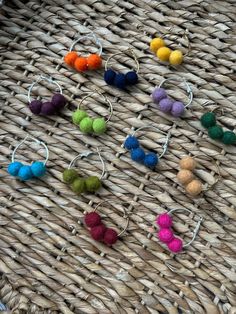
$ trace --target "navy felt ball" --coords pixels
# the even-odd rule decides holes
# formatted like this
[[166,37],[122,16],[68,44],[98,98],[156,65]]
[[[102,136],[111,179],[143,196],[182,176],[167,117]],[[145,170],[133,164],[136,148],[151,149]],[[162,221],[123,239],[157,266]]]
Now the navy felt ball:
[[141,148],[137,148],[132,150],[131,151],[131,159],[137,162],[143,163],[141,162],[143,162],[145,157],[145,153],[143,149]]
[[158,161],[158,156],[154,153],[150,152],[152,153],[147,153],[145,156],[144,161],[144,165],[149,168],[153,168],[157,165]]
[[130,71],[128,72],[127,72],[125,76],[126,80],[126,83],[129,85],[135,85],[138,81],[138,76],[136,72],[134,71]]
[[31,166],[25,165],[27,166],[23,165],[20,169],[18,173],[18,177],[23,181],[25,181],[33,178],[33,174],[31,170]]
[[115,71],[111,70],[113,69],[110,69],[106,70],[104,74],[104,78],[105,82],[109,85],[112,85],[114,81],[116,75]]
[[126,79],[124,74],[120,73],[118,75],[117,73],[114,79],[114,84],[117,88],[124,89],[126,88]]
[[128,136],[128,138],[126,139],[124,143],[124,147],[128,150],[134,149],[139,147],[139,143],[138,139],[134,136]]
[[20,169],[23,166],[22,163],[18,162],[13,162],[8,165],[8,169],[7,169],[9,174],[13,176],[17,176]]
[[46,167],[44,163],[43,162],[35,161],[31,166],[31,170],[33,174],[35,177],[39,177],[43,176],[46,172]]

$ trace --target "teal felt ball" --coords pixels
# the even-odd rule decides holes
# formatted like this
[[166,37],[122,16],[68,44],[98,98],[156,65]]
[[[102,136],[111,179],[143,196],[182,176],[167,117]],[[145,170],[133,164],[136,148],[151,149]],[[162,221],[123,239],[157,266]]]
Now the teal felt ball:
[[225,131],[222,138],[222,142],[227,145],[232,145],[236,143],[236,134],[234,132],[230,131]]
[[202,116],[200,120],[203,127],[208,128],[216,125],[216,118],[214,113],[212,112],[208,112],[206,113]]
[[43,177],[41,176],[45,175],[46,171],[46,167],[44,163],[39,161],[35,161],[31,166],[31,170],[32,172],[35,177]]
[[208,134],[211,139],[218,140],[222,138],[223,136],[223,132],[224,134],[222,127],[218,125],[217,125],[210,127],[208,130]]
[[8,169],[7,170],[9,174],[13,176],[17,176],[20,169],[23,165],[21,162],[13,162],[8,165]]
[[25,165],[27,166],[23,165],[20,169],[18,173],[18,177],[21,179],[19,180],[26,181],[33,178],[33,174],[31,170],[31,166]]

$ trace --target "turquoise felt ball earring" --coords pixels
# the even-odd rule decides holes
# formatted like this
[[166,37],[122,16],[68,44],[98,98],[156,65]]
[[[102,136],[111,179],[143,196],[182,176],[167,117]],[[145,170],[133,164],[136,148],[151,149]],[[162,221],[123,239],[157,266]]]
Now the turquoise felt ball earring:
[[[40,141],[33,137],[27,135],[15,148],[12,154],[12,161],[8,166],[8,173],[13,176],[18,178],[22,181],[26,181],[34,178],[38,178],[43,176],[46,172],[46,164],[48,160],[49,156],[49,153],[47,145],[44,142]],[[36,143],[44,147],[45,151],[45,161],[43,162],[39,161],[35,161],[30,165],[26,165],[21,162],[17,161],[15,161],[15,156],[18,149],[21,145],[25,143],[28,138],[30,138]]]

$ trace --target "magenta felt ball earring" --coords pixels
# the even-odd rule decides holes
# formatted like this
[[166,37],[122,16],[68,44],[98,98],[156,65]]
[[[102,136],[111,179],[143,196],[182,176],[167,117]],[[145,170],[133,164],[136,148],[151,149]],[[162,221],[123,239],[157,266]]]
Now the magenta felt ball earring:
[[[171,115],[175,117],[179,117],[183,115],[186,108],[189,107],[192,102],[193,98],[193,94],[192,90],[190,86],[186,80],[181,78],[167,78],[169,79],[164,79],[159,85],[158,87],[155,87],[154,91],[153,91],[151,96],[153,101],[159,108],[162,112],[171,114]],[[187,104],[186,105],[181,101],[176,101],[169,98],[166,91],[163,87],[164,84],[168,81],[179,81],[179,80],[183,81],[186,87],[186,92],[187,90],[189,100]]]

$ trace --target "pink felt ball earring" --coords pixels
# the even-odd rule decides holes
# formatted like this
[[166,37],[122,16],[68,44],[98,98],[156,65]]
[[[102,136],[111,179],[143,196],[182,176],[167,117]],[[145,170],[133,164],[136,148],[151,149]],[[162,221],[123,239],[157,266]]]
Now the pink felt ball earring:
[[157,234],[158,237],[161,242],[166,244],[167,245],[169,250],[174,253],[178,253],[182,251],[182,249],[188,247],[195,239],[199,231],[201,223],[203,219],[200,215],[196,226],[194,230],[193,229],[193,234],[192,239],[188,242],[184,244],[182,239],[178,237],[175,237],[175,236],[171,228],[173,223],[172,219],[171,214],[176,211],[187,211],[188,213],[192,213],[190,210],[186,209],[173,209],[168,212],[169,213],[164,213],[157,216],[156,222],[160,229],[159,230]]

